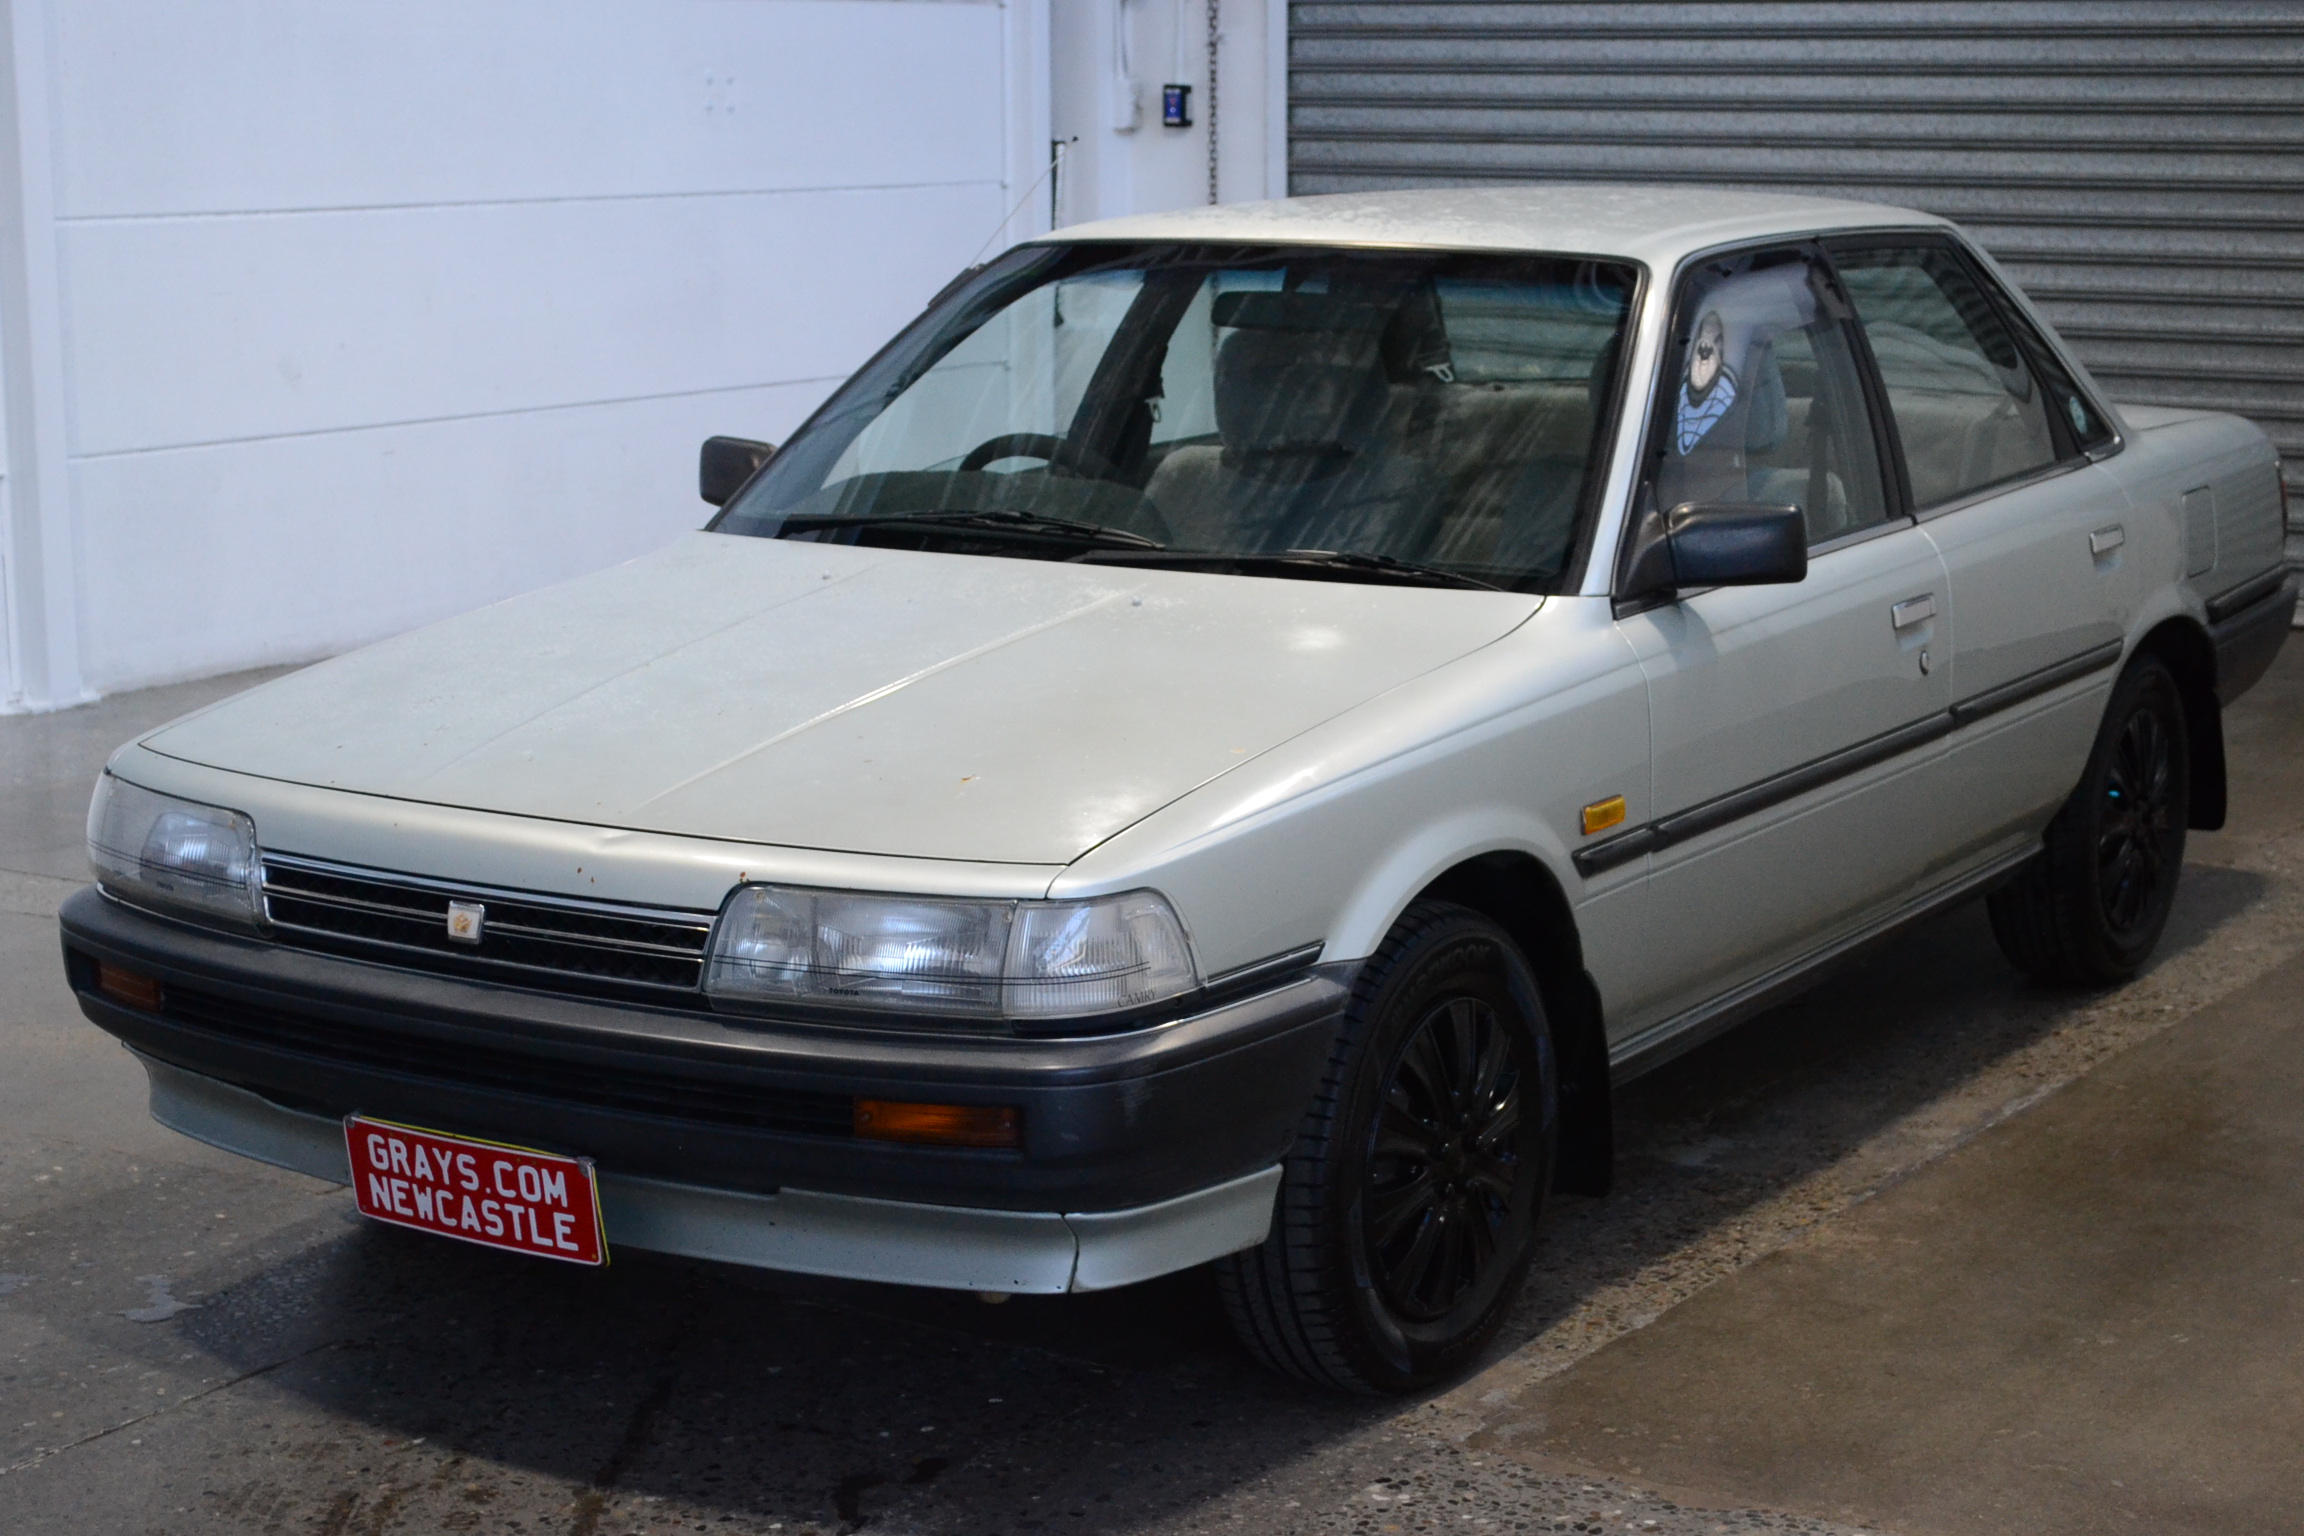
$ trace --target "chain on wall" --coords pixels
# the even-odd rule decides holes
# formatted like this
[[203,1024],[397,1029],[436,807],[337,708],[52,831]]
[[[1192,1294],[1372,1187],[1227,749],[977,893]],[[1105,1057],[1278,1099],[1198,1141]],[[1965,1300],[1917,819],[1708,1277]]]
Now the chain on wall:
[[1210,205],[1218,204],[1219,198],[1218,81],[1219,67],[1220,13],[1221,0],[1206,0],[1206,36],[1208,77],[1205,113],[1207,128],[1207,200]]

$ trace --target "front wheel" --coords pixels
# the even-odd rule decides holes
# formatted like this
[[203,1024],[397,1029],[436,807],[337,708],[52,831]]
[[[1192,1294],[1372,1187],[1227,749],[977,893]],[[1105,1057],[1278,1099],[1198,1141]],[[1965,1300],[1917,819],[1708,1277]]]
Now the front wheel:
[[1466,1364],[1495,1331],[1526,1275],[1554,1154],[1557,1089],[1552,1047],[1534,976],[1508,935],[1483,916],[1453,904],[1420,901],[1409,909],[1361,974],[1321,1085],[1286,1164],[1273,1227],[1263,1245],[1217,1262],[1228,1317],[1252,1353],[1275,1370],[1324,1386],[1363,1392],[1407,1392],[1443,1379]]
[[2177,679],[2158,658],[2146,655],[2133,665],[2115,688],[2081,783],[2049,827],[2041,854],[1988,900],[1994,934],[2007,957],[2034,979],[2060,985],[2106,985],[2135,975],[2154,948],[2169,916],[2183,859],[2190,794],[2187,720]]

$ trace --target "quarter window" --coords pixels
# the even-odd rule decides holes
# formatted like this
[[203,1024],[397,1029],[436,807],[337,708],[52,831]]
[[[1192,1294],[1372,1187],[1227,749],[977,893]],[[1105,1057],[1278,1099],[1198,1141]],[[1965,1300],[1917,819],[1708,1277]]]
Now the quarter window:
[[1889,515],[1882,474],[1842,304],[1822,263],[1802,249],[1740,254],[1703,263],[1688,273],[1676,314],[1676,360],[1667,378],[1662,439],[1655,451],[1654,487],[1660,511],[1688,503],[1758,503],[1801,507],[1812,546],[1884,522]]
[[1838,269],[1872,348],[1903,450],[1914,506],[1925,508],[2052,464],[2058,457],[2048,400],[2002,315],[1955,252],[1943,245],[1929,244],[1837,251]]

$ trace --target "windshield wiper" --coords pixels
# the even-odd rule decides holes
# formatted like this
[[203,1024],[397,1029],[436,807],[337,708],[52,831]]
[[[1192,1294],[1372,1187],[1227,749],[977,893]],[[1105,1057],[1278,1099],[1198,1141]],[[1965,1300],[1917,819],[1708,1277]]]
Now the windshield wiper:
[[1507,589],[1470,575],[1374,552],[1356,551],[1291,550],[1275,553],[1228,553],[1212,551],[1173,551],[1162,549],[1152,553],[1118,552],[1108,555],[1093,551],[1072,557],[1075,563],[1122,564],[1157,566],[1213,566],[1264,571],[1284,575],[1294,571],[1362,571],[1390,576],[1409,583],[1495,591]]
[[885,524],[956,525],[1062,536],[1130,550],[1162,551],[1166,547],[1158,541],[1127,530],[1082,521],[1010,510],[932,510],[928,511],[791,517],[784,521],[776,536],[833,528]]

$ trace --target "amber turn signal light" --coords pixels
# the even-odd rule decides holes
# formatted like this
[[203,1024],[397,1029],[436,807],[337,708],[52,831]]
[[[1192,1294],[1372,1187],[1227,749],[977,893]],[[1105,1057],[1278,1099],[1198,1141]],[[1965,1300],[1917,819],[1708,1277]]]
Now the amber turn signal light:
[[1584,806],[1581,815],[1581,830],[1586,837],[1621,824],[1627,817],[1627,802],[1621,794]]
[[164,1005],[161,984],[154,978],[104,962],[97,962],[95,970],[96,990],[110,1000],[128,1007],[156,1013]]
[[853,1132],[859,1138],[980,1148],[1016,1149],[1021,1144],[1021,1115],[1015,1107],[913,1103],[859,1098],[854,1101]]

